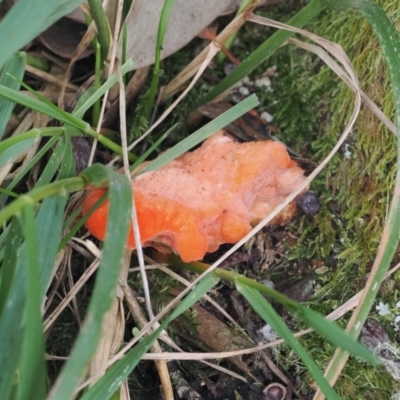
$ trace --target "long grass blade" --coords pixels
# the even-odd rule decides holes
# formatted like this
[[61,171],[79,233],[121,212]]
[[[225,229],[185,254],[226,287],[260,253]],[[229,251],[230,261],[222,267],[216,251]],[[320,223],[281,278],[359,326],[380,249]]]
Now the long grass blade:
[[162,47],[169,22],[170,16],[176,0],[165,0],[164,5],[162,9],[158,26],[157,39],[156,43],[155,56],[155,60],[153,70],[153,75],[152,80],[150,86],[148,97],[145,109],[145,116],[150,120],[151,112],[153,107],[158,85],[160,74],[161,72],[160,67]]
[[[11,88],[15,90],[19,90],[20,85],[18,81],[22,80],[25,70],[26,56],[24,52],[19,52],[14,55],[9,59],[4,67],[0,77],[0,84]],[[12,102],[3,98],[0,98],[0,140],[3,135],[8,122],[12,111],[14,107],[15,103]],[[16,80],[12,78],[14,76]]]
[[246,285],[244,285],[238,280],[236,283],[236,287],[240,293],[244,296],[254,309],[272,328],[275,332],[283,338],[288,345],[292,348],[307,367],[310,373],[325,395],[331,400],[340,400],[340,398],[325,378],[314,361],[303,347],[293,335],[279,316],[272,307],[258,291]]
[[17,185],[23,178],[31,169],[47,152],[57,141],[58,139],[57,137],[53,137],[45,144],[27,164],[20,170],[16,176],[12,181],[7,187],[6,192],[0,194],[0,202],[5,200],[8,194],[6,193],[12,191],[13,188],[17,186]]
[[25,322],[20,365],[20,372],[21,376],[17,394],[17,400],[24,400],[28,398],[35,400],[43,400],[45,393],[45,369],[44,346],[44,337],[42,324],[41,307],[41,303],[42,299],[41,295],[39,274],[40,268],[38,246],[38,237],[34,217],[34,205],[27,203],[23,211],[21,222],[21,227],[24,231],[26,258],[26,268],[27,266],[25,285],[26,298],[24,314],[24,318]]
[[[106,80],[100,88],[88,97],[82,97],[83,101],[79,101],[72,114],[78,118],[82,118],[87,110],[98,100],[113,86],[119,82],[115,73],[110,78]],[[133,60],[129,59],[120,67],[120,72],[123,77],[125,74],[133,69],[134,65]]]
[[111,42],[111,32],[107,17],[102,4],[101,0],[88,0],[89,8],[90,6],[91,16],[95,22],[99,41],[101,47],[102,59],[104,60],[107,58]]
[[[21,355],[24,329],[23,317],[26,315],[25,286],[27,279],[28,260],[26,256],[25,245],[22,241],[21,236],[16,235],[10,245],[16,246],[15,263],[9,267],[13,269],[13,278],[5,302],[6,306],[2,312],[0,322],[0,340],[2,347],[0,354],[0,399],[9,399]],[[36,219],[37,249],[40,262],[40,292],[38,296],[39,300],[43,298],[50,279],[57,250],[57,246],[60,240],[63,223],[64,207],[67,200],[65,196],[55,196],[44,200]],[[22,211],[26,204],[33,204],[30,200],[25,202],[21,199],[22,206],[20,210]]]
[[88,363],[96,348],[100,338],[103,317],[111,305],[115,291],[120,271],[122,267],[124,251],[128,233],[132,203],[131,183],[124,175],[103,167],[103,177],[95,174],[92,181],[91,167],[85,170],[85,176],[92,184],[107,177],[109,181],[109,190],[110,206],[106,237],[101,261],[93,293],[89,305],[86,319],[69,358],[49,395],[49,399],[60,400],[67,400],[71,398]]
[[6,61],[17,51],[22,48],[28,43],[60,18],[70,12],[81,4],[84,0],[50,0],[38,2],[29,0],[18,0],[1,21],[0,26],[0,36],[2,40],[2,50],[0,54],[0,68],[2,68]]
[[49,183],[56,173],[63,159],[66,145],[65,140],[60,139],[57,144],[41,175],[36,184],[35,187],[39,187]]
[[15,219],[13,219],[5,230],[6,234],[5,238],[4,255],[2,261],[0,287],[0,318],[10,291],[12,287],[15,276],[18,253],[18,250],[22,244],[23,238],[19,222]]
[[19,141],[11,147],[7,148],[7,149],[0,153],[0,167],[12,161],[25,152],[35,144],[39,138],[39,136],[38,136],[34,138],[28,138],[24,140]]

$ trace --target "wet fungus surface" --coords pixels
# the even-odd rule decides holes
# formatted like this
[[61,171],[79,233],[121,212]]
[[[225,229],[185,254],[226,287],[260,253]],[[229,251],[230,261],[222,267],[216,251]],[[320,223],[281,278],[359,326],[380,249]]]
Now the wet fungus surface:
[[[278,142],[267,141],[240,143],[219,131],[204,142],[198,149],[184,154],[160,169],[135,176],[132,181],[133,194],[136,207],[142,245],[154,247],[160,251],[177,253],[186,262],[202,259],[207,252],[215,252],[223,243],[235,243],[244,237],[252,227],[264,218],[304,181],[303,171],[289,156],[284,146]],[[87,219],[86,226],[95,237],[101,240],[105,238],[108,210],[107,200]],[[87,213],[93,204],[105,193],[105,189],[89,189],[84,200],[83,214]],[[277,224],[285,224],[291,219],[297,207],[293,201],[270,223]],[[134,235],[131,227],[127,245],[131,249],[135,248]]]

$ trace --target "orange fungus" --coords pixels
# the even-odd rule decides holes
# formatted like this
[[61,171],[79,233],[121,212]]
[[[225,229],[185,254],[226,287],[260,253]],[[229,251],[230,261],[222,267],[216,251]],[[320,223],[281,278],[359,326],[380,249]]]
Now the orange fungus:
[[[262,220],[294,190],[304,181],[303,170],[290,158],[283,144],[272,141],[238,143],[220,131],[204,142],[200,148],[184,154],[159,170],[146,172],[133,178],[132,184],[142,245],[154,247],[161,251],[168,252],[174,251],[186,262],[202,259],[206,252],[216,251],[222,243],[236,243],[250,231],[252,226]],[[109,201],[105,201],[87,220],[86,226],[93,235],[102,241],[105,236]],[[88,191],[84,200],[83,214],[87,213],[90,208],[104,193],[105,189],[93,189]],[[271,223],[283,224],[288,222],[294,214],[296,206],[292,202]],[[136,248],[131,227],[127,245],[131,249]]]

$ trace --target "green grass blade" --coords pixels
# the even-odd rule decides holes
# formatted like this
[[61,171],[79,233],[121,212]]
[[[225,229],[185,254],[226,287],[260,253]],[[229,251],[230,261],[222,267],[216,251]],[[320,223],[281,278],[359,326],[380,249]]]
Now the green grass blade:
[[[6,191],[11,191],[22,179],[31,169],[47,152],[57,141],[58,139],[57,137],[53,137],[47,142],[25,166],[16,176],[8,186]],[[0,195],[0,202],[5,200],[7,196],[6,192],[1,194]]]
[[[87,98],[85,96],[83,102],[79,101],[72,114],[78,118],[82,118],[87,110],[99,99],[104,95],[107,90],[108,90],[118,82],[117,76],[114,73],[100,88]],[[133,69],[134,65],[133,60],[129,59],[121,66],[120,71],[122,76]]]
[[[93,93],[97,92],[101,86],[101,77],[103,66],[103,62],[102,58],[100,45],[97,39],[95,39],[93,45],[95,49],[95,63],[94,80],[92,89]],[[101,109],[101,102],[99,98],[93,105],[92,112],[92,126],[97,126],[100,117]]]
[[[11,137],[4,140],[0,142],[0,155],[1,165],[12,160],[15,157],[19,155],[22,151],[26,150],[28,142],[31,146],[38,141],[42,137],[56,137],[61,135],[66,132],[66,128],[54,127],[47,128],[33,129],[28,131]],[[73,132],[70,128],[68,134],[72,136],[81,135],[80,131]],[[12,146],[15,149],[11,150]]]
[[16,271],[15,271],[17,262],[18,250],[22,244],[23,238],[19,223],[16,219],[13,219],[5,231],[6,232],[5,241],[4,255],[1,266],[0,295],[0,318],[6,302],[6,300],[12,287]]
[[[275,33],[253,52],[235,69],[219,83],[205,96],[199,101],[199,105],[209,102],[230,88],[242,79],[247,76],[258,66],[269,57],[287,40],[295,33],[283,30],[280,30]],[[300,28],[303,26],[319,13],[323,8],[324,1],[318,0],[311,0],[307,5],[288,22],[289,25]]]
[[[43,299],[47,289],[50,284],[52,277],[55,259],[58,252],[58,246],[61,240],[64,220],[64,212],[68,198],[64,192],[58,196],[54,196],[44,199],[38,219],[38,234],[42,237],[48,238],[42,244],[40,248],[40,263],[41,295]],[[75,162],[73,156],[71,143],[68,137],[65,137],[64,152],[62,156],[62,160],[57,177],[60,180],[69,178],[75,176]]]
[[21,86],[37,98],[42,104],[46,105],[53,110],[54,115],[58,115],[55,118],[63,122],[68,125],[70,125],[78,129],[80,129],[86,132],[90,127],[88,123],[74,116],[58,107],[37,91],[33,89],[25,83],[21,82]]
[[[122,265],[126,242],[131,219],[132,200],[131,183],[124,175],[103,167],[104,173],[108,176],[110,205],[107,227],[107,231],[100,266],[98,271],[95,285],[88,309],[87,316],[77,340],[69,357],[49,396],[53,400],[70,400],[80,380],[91,357],[95,351],[101,335],[103,317],[111,305]],[[91,175],[91,168],[84,171],[89,182],[93,183],[99,177]]]
[[352,338],[342,330],[339,326],[332,322],[328,321],[320,314],[310,309],[303,307],[296,313],[297,317],[303,321],[309,326],[311,327],[325,339],[334,345],[348,351],[353,355],[358,356],[371,363],[376,365],[380,363],[378,358],[366,347]]
[[66,144],[64,140],[60,139],[57,144],[52,154],[38,180],[35,187],[39,187],[49,183],[56,173],[62,161],[65,151]]
[[24,231],[27,268],[25,286],[26,298],[24,314],[25,322],[20,365],[20,377],[17,394],[17,400],[23,400],[27,399],[38,400],[43,400],[45,396],[45,369],[44,346],[44,338],[41,311],[41,303],[42,301],[39,278],[39,269],[40,271],[37,234],[34,217],[34,209],[33,204],[28,203],[24,208],[21,220],[21,227]]
[[90,6],[91,16],[95,22],[97,31],[98,39],[101,47],[102,59],[105,60],[107,59],[111,41],[111,33],[110,28],[105,11],[102,4],[102,1],[98,0],[88,0],[89,8]]
[[[235,31],[233,35],[229,37],[229,39],[225,42],[224,47],[228,50],[230,49],[235,40],[237,36],[239,31]],[[239,7],[236,12],[236,17],[249,3],[250,5],[250,0],[241,0]],[[221,63],[226,59],[226,56],[222,51],[218,53],[217,58],[218,62]]]
[[153,70],[153,75],[152,80],[150,86],[149,93],[147,101],[145,108],[145,117],[149,120],[151,115],[157,90],[159,79],[161,72],[160,68],[161,56],[162,48],[166,32],[168,26],[171,13],[175,3],[175,0],[165,0],[163,8],[161,12],[158,28],[157,37],[156,47],[155,52],[155,60]]
[[[13,55],[7,62],[1,74],[0,79],[0,84],[11,88],[15,90],[19,90],[20,84],[14,79],[11,76],[15,77],[18,80],[22,80],[25,70],[26,56],[24,52],[20,52]],[[0,138],[1,140],[15,104],[12,102],[3,98],[0,98]]]
[[209,274],[188,294],[171,314],[154,333],[143,339],[119,361],[114,364],[97,383],[82,396],[81,400],[108,400],[128,376],[138,363],[143,355],[148,351],[150,347],[162,331],[170,322],[188,309],[205,295],[218,281],[213,274]]
[[57,178],[59,180],[68,179],[66,178],[74,177],[76,174],[76,164],[71,141],[69,136],[65,136],[64,141],[65,139],[65,150],[63,156],[63,161],[61,164]]
[[21,140],[17,142],[13,146],[8,148],[2,152],[0,154],[0,167],[12,161],[25,152],[30,148],[39,140],[39,136],[38,136],[34,138],[28,138],[24,140]]
[[17,259],[17,264],[13,267],[15,272],[13,281],[6,299],[5,306],[2,312],[0,322],[0,341],[2,348],[0,352],[0,399],[9,399],[12,388],[15,382],[17,369],[21,355],[23,334],[23,327],[21,322],[21,318],[24,314],[25,294],[26,265],[25,253],[22,246],[16,250],[20,253]]
[[203,141],[217,131],[223,128],[259,104],[257,96],[253,94],[244,100],[213,120],[185,139],[162,154],[155,160],[146,166],[141,172],[142,173],[146,171],[154,170],[160,168]]
[[157,149],[162,142],[179,124],[179,123],[168,129],[168,131],[161,135],[159,139],[148,149],[139,157],[135,163],[134,162],[130,168],[131,173],[133,171],[142,164],[153,151]]
[[244,284],[237,280],[236,287],[240,293],[244,296],[254,309],[272,328],[295,352],[304,363],[312,376],[327,398],[331,400],[340,400],[340,398],[323,375],[314,361],[303,347],[293,335],[282,320],[276,313],[272,307],[258,291]]
[[33,39],[59,19],[73,10],[81,4],[84,0],[49,0],[40,2],[28,0],[18,0],[1,21],[0,26],[0,36],[2,40],[2,50],[0,54],[0,70],[7,60],[17,51],[22,48]]
[[19,104],[23,106],[46,115],[57,120],[66,124],[68,124],[84,131],[87,131],[90,127],[88,123],[81,120],[77,118],[71,118],[70,115],[47,101],[45,102],[29,96],[7,87],[3,85],[0,85],[0,96],[1,96],[11,101]]
[[[26,256],[25,243],[15,249],[17,253],[16,262],[13,267],[14,271],[14,277],[5,302],[6,306],[3,310],[0,321],[0,342],[2,346],[0,353],[0,399],[9,399],[12,387],[16,377],[16,373],[21,354],[24,330],[24,326],[20,319],[26,314],[25,289],[25,284],[27,277],[28,261]],[[67,200],[66,196],[54,196],[44,200],[36,219],[37,245],[40,263],[40,290],[39,299],[42,300],[49,282],[54,264],[58,244],[60,240],[63,225],[64,209]],[[31,204],[30,199],[26,202],[20,200],[22,203],[21,212],[26,203]],[[17,246],[20,242],[16,240],[13,244]]]

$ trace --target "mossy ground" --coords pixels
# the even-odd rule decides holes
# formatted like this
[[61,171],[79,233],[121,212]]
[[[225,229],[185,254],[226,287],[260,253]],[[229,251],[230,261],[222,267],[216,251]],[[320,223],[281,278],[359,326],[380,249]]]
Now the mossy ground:
[[[298,244],[287,252],[286,264],[298,263],[328,267],[322,275],[317,275],[318,288],[309,303],[312,308],[326,315],[363,288],[376,253],[390,200],[396,171],[396,142],[393,134],[389,132],[369,110],[363,107],[356,124],[341,153],[336,156],[312,186],[319,194],[322,205],[320,214],[312,220],[304,217],[291,225],[292,232],[299,236]],[[349,56],[358,75],[361,87],[389,117],[393,118],[393,99],[383,57],[378,43],[366,21],[359,14],[326,12],[317,19],[308,29],[341,45]],[[310,156],[318,160],[327,155],[349,118],[353,108],[354,94],[324,66],[315,73],[309,68],[303,72],[305,81],[293,83],[308,91],[310,100],[316,112],[307,117],[318,119],[318,127],[310,143]],[[399,390],[399,386],[383,368],[373,368],[351,357],[336,386],[343,399],[387,399]],[[325,368],[334,350],[324,341],[312,334],[301,340],[321,368]],[[399,273],[394,275],[383,286],[377,299],[387,303],[394,309],[394,305],[398,300]],[[378,2],[396,25],[400,29],[400,13],[396,2],[383,0]],[[373,309],[371,315],[384,325],[395,344],[398,336],[391,325],[395,316],[381,317]],[[286,362],[288,366],[294,365],[290,356]],[[345,328],[346,319],[340,323]],[[300,129],[297,136],[303,137]]]
[[[321,212],[314,218],[301,216],[287,228],[298,238],[295,246],[287,249],[285,255],[275,265],[286,274],[281,279],[299,279],[299,265],[306,272],[312,272],[317,267],[324,273],[316,275],[317,288],[309,303],[310,307],[326,315],[363,288],[376,253],[390,200],[396,171],[395,161],[396,153],[395,138],[367,108],[363,107],[356,124],[343,149],[313,183],[311,188],[318,193],[321,203]],[[265,110],[274,116],[273,124],[279,128],[278,137],[305,157],[314,161],[321,161],[334,145],[350,116],[355,96],[319,59],[292,46],[284,46],[251,74],[251,80],[260,75],[269,67],[277,65],[277,74],[272,81],[272,92],[261,90],[257,93],[260,99],[260,112]],[[366,21],[355,13],[324,12],[307,29],[340,44],[348,54],[358,75],[362,88],[389,117],[393,117],[393,100],[383,57],[378,43]],[[400,387],[383,368],[373,368],[354,358],[350,358],[335,388],[343,399],[389,399]],[[242,28],[232,51],[238,58],[243,59],[272,33],[272,29],[249,23]],[[181,122],[181,127],[169,140],[174,142],[187,135],[188,129],[185,123],[193,104],[212,83],[202,80],[171,117],[170,123]],[[301,340],[321,368],[326,367],[334,351],[332,347],[316,335],[308,335]],[[290,350],[282,346],[273,351],[278,363],[294,380],[307,375],[305,369]],[[193,44],[164,62],[166,74],[161,80],[167,82],[193,58]],[[386,281],[377,298],[393,307],[400,297],[397,287],[400,281],[400,272]],[[271,7],[263,14],[279,21],[287,21],[296,10],[293,4]],[[395,24],[400,28],[400,10],[396,1],[380,0],[380,4]],[[381,317],[372,309],[372,314],[387,330],[392,340],[399,339],[392,325],[393,317]],[[147,125],[137,118],[132,121],[133,131],[142,132]],[[305,379],[304,394],[308,389],[311,379]],[[138,103],[135,115],[140,115],[139,111],[142,103]],[[347,321],[344,317],[339,323],[344,328]],[[223,74],[218,70],[211,72],[217,76]]]

